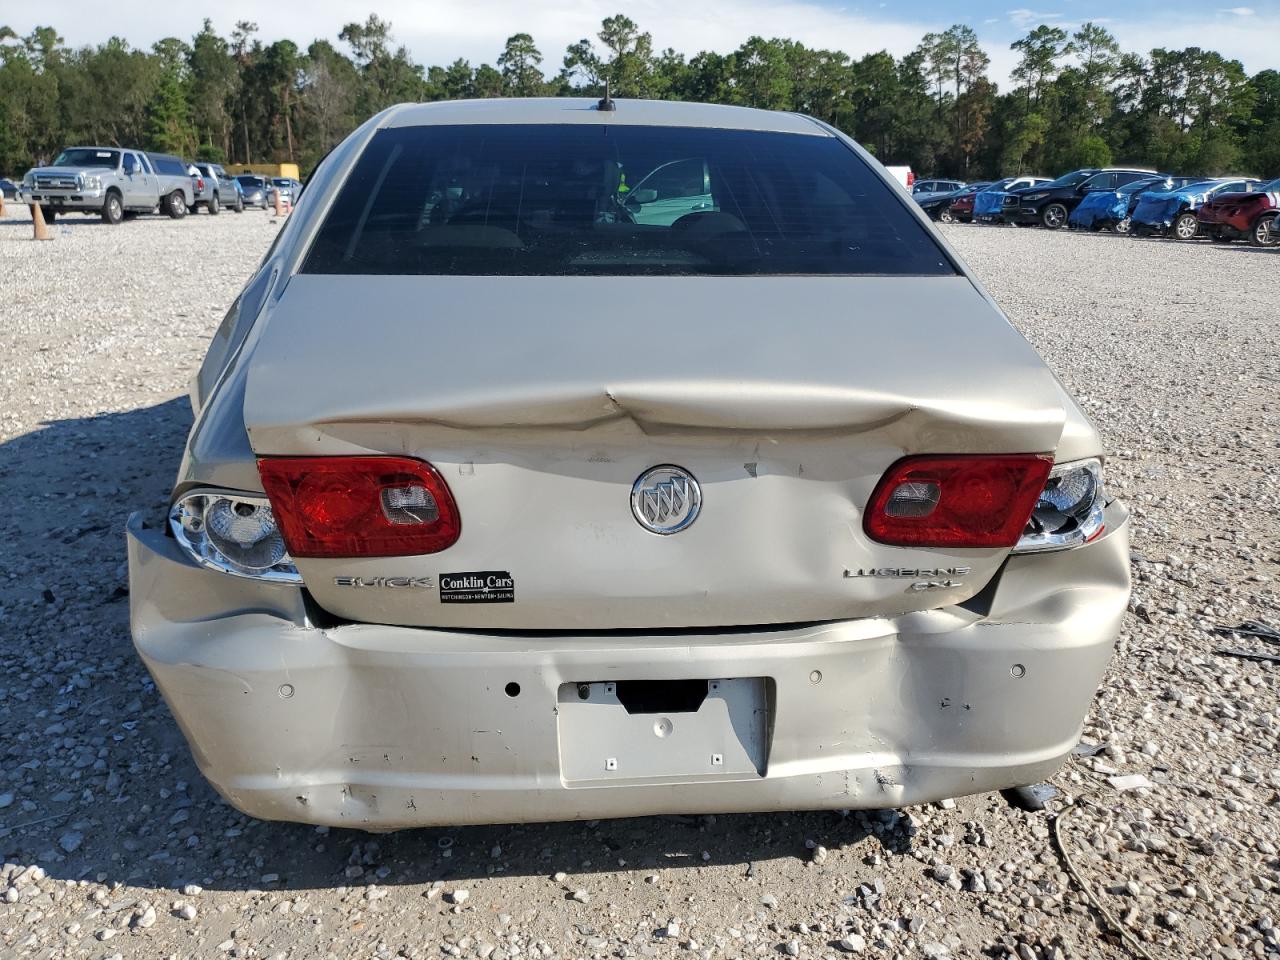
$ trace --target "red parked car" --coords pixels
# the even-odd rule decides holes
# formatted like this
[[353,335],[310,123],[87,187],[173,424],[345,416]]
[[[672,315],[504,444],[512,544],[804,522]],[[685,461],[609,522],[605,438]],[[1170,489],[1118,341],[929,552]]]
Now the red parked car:
[[1246,239],[1255,246],[1268,246],[1280,241],[1280,236],[1269,226],[1280,208],[1280,177],[1255,192],[1221,194],[1202,205],[1197,213],[1201,233],[1218,242]]
[[973,221],[975,198],[977,193],[991,186],[991,182],[981,182],[968,185],[964,192],[957,195],[951,202],[949,206],[950,218],[963,223],[969,223]]

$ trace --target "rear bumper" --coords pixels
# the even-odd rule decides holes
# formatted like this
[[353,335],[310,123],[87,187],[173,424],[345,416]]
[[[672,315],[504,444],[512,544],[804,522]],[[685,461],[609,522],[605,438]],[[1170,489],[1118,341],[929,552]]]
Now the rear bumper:
[[[426,825],[601,818],[652,814],[893,807],[1028,783],[1052,774],[1071,750],[1112,650],[1129,594],[1127,513],[1114,502],[1103,537],[1074,551],[1011,558],[980,603],[886,619],[857,620],[745,632],[580,636],[483,634],[359,624],[320,628],[308,623],[300,588],[235,579],[191,565],[169,537],[131,517],[128,529],[132,626],[135,646],[176,718],[204,775],[229,802],[254,817],[385,830]],[[672,750],[672,768],[689,768],[680,734],[686,714],[673,714],[676,732],[664,739],[601,745],[624,760],[588,779],[567,780],[561,686],[583,682],[767,677],[766,761],[759,772],[628,778],[627,750]]]

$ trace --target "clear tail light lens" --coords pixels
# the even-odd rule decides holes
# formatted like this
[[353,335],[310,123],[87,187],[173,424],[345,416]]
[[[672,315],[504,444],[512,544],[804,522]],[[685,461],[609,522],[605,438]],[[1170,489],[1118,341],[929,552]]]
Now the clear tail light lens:
[[301,583],[301,578],[287,551],[269,502],[265,497],[234,493],[196,492],[180,497],[170,509],[170,527],[178,543],[201,565],[232,575],[278,582]]
[[298,558],[344,558],[419,555],[440,552],[456,542],[461,532],[459,513],[447,484],[431,464],[412,458],[387,456],[358,456],[350,457],[271,457],[258,460],[259,473],[291,556]]
[[864,529],[870,538],[881,543],[903,546],[954,548],[1013,547],[1020,539],[1052,467],[1052,457],[1027,453],[1023,455],[934,455],[909,457],[895,463],[878,483],[864,516]]
[[1105,531],[1104,512],[1105,502],[1101,462],[1095,459],[1055,465],[1038,498],[1027,526],[1014,552],[1038,552],[1064,549],[1089,542]]

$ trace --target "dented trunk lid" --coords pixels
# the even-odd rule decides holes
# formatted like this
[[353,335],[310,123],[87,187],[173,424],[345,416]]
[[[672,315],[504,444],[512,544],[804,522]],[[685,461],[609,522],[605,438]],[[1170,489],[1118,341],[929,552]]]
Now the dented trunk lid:
[[[427,459],[443,473],[458,504],[463,529],[458,543],[435,555],[357,560],[307,559],[297,563],[314,598],[334,615],[360,621],[457,628],[591,630],[736,626],[894,615],[959,602],[978,592],[1003,562],[1006,550],[900,548],[871,542],[862,530],[862,511],[884,469],[905,454],[1042,452],[1055,450],[1065,419],[1062,390],[1036,353],[966,278],[868,277],[639,278],[371,277],[304,275],[293,277],[252,350],[244,406],[247,433],[257,455],[398,454]],[[700,484],[703,507],[696,521],[677,534],[659,537],[632,516],[631,487],[646,469],[665,463],[684,467]],[[480,574],[511,585],[470,595],[456,588]],[[412,579],[411,586],[391,586],[385,578]]]

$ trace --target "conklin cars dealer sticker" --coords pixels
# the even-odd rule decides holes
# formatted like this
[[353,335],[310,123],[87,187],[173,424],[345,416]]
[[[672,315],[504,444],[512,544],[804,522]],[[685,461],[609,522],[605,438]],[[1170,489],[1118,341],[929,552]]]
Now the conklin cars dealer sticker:
[[508,571],[481,571],[479,572],[445,573],[439,575],[439,595],[442,603],[507,603],[514,602],[514,579]]

